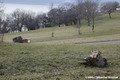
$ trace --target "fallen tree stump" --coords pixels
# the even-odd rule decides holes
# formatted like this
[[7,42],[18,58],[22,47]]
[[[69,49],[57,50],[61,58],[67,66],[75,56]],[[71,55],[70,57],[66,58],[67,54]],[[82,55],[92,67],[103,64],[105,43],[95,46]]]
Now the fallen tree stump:
[[87,62],[82,63],[85,65],[92,66],[101,67],[105,67],[107,64],[107,59],[106,59],[101,56],[101,52],[97,50],[91,52],[93,53],[86,58],[83,59]]

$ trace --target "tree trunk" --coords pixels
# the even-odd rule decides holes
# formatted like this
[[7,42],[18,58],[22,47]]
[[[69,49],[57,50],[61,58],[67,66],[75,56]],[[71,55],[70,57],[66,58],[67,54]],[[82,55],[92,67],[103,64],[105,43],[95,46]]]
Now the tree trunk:
[[93,21],[92,28],[92,32],[94,32],[94,21],[95,17],[94,16],[94,12],[93,15]]
[[81,26],[81,20],[79,18],[79,23],[78,34],[80,35],[81,34],[80,30]]
[[94,32],[94,23],[92,26],[92,32]]
[[3,42],[4,37],[4,33],[2,33],[1,38],[1,42]]
[[65,26],[68,26],[68,23],[65,23]]
[[109,17],[111,20],[111,13],[109,13]]
[[111,20],[111,10],[108,11],[109,17]]
[[20,32],[23,32],[21,31],[23,30],[19,29]]
[[80,25],[79,27],[78,32],[79,36],[81,34],[80,29]]
[[72,23],[71,21],[71,25],[74,25]]
[[59,28],[61,24],[59,22]]
[[1,43],[1,39],[2,35],[0,33],[0,41]]
[[88,26],[90,26],[90,20],[89,15],[87,18]]
[[54,33],[53,31],[51,37],[54,37]]
[[75,20],[73,22],[75,26],[77,24],[77,20]]
[[44,28],[45,30],[45,26],[44,24]]
[[79,26],[81,24],[81,20],[79,18]]

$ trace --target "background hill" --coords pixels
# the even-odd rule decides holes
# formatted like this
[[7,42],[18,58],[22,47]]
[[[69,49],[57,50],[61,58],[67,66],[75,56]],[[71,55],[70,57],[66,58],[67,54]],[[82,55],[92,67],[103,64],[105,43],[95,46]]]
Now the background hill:
[[[16,37],[17,36],[22,36],[24,38],[30,38],[32,42],[32,43],[43,44],[63,44],[70,43],[68,44],[77,43],[88,42],[99,41],[116,40],[120,39],[120,17],[119,12],[114,12],[116,13],[112,13],[112,19],[109,19],[108,14],[100,16],[95,19],[95,31],[93,34],[91,25],[90,27],[87,26],[87,22],[86,21],[82,21],[81,33],[83,34],[79,35],[78,34],[78,28],[76,28],[80,25],[72,26],[60,27],[48,28],[42,29],[31,31],[25,32],[21,32],[15,33],[5,34],[5,42],[12,42],[12,38]],[[56,37],[51,37],[51,33],[54,32],[55,36]]]
[[[89,45],[77,45],[74,43],[94,42],[99,41],[120,40],[120,11],[116,11],[116,9],[119,9],[119,2],[115,1],[106,1],[100,4],[98,0],[75,0],[75,5],[74,3],[68,4],[63,4],[55,7],[52,3],[49,7],[50,11],[46,13],[37,13],[30,11],[19,9],[14,10],[11,14],[4,14],[4,7],[1,2],[0,7],[0,62],[0,80],[88,80],[88,77],[94,77],[94,78],[90,80],[94,80],[97,76],[102,77],[107,77],[101,80],[111,80],[114,78],[116,78],[120,80],[120,44],[111,44]],[[102,67],[88,66],[81,64],[85,61],[83,59],[89,56],[93,50],[98,50],[102,53],[101,55],[106,59],[107,59],[108,64],[106,67]],[[20,43],[13,43],[12,39],[17,36],[21,36],[25,39],[27,38],[31,39],[32,42],[30,44]],[[80,24],[82,25],[80,29],[81,34],[79,36],[78,31],[80,26],[76,24]],[[65,27],[52,27],[54,26],[59,26],[63,25],[64,23]],[[28,31],[26,32],[22,32],[24,27]],[[95,25],[95,29],[93,33],[91,28],[94,28],[94,24]],[[54,32],[54,37],[51,37],[52,32]],[[86,25],[89,25],[89,21],[91,23],[89,27]],[[9,33],[11,32],[19,32],[17,33]],[[2,35],[3,36],[5,36],[3,41]],[[73,2],[73,0],[66,0]],[[45,27],[50,27],[52,28],[43,28]],[[41,0],[37,1],[41,3]],[[97,12],[101,10],[101,13]],[[46,1],[49,2],[48,0]],[[31,1],[26,1],[29,2]],[[67,26],[70,25],[72,26]],[[95,24],[94,23],[95,20]]]
[[[83,80],[87,79],[88,76],[92,76],[94,77],[98,76],[103,77],[116,77],[120,78],[120,54],[119,56],[120,50],[120,44],[92,45],[76,45],[72,43],[76,43],[87,42],[99,41],[116,40],[120,40],[120,17],[119,12],[117,12],[112,14],[112,19],[109,19],[108,15],[103,15],[96,18],[95,30],[94,34],[92,31],[92,27],[88,27],[85,21],[81,22],[83,23],[81,29],[82,34],[78,35],[78,30],[77,26],[60,27],[48,28],[37,30],[25,32],[13,33],[5,34],[5,36],[4,43],[0,43],[0,80]],[[83,58],[88,57],[86,56],[90,55],[92,50],[98,50],[102,52],[102,56],[106,58],[109,64],[105,67],[100,68],[98,67],[90,67],[82,65],[81,62],[83,62]],[[17,36],[21,36],[24,38],[29,38],[33,41],[32,42],[31,44],[23,44],[13,43],[11,39]],[[51,34],[53,30],[55,34],[55,37],[51,37]],[[105,80],[112,79],[110,78],[109,78]]]

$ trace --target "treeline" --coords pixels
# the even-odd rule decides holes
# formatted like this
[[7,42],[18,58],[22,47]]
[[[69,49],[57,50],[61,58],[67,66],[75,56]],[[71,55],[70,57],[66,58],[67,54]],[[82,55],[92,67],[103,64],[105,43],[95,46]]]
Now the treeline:
[[[61,25],[69,26],[70,25],[81,25],[81,20],[83,20],[83,19],[87,21],[88,26],[92,25],[93,31],[94,33],[94,29],[95,17],[99,15],[96,15],[100,12],[108,13],[110,18],[111,18],[111,14],[119,5],[119,3],[117,2],[107,2],[103,3],[100,5],[98,1],[99,0],[77,0],[77,2],[73,4],[66,4],[56,7],[55,8],[52,4],[50,7],[50,11],[47,13],[45,13],[37,14],[31,11],[27,11],[19,9],[16,9],[13,13],[6,15],[5,14],[3,18],[4,10],[4,8],[0,7],[1,8],[0,11],[0,33],[5,33],[14,32],[16,31],[21,32],[23,28],[24,29],[27,29],[28,31],[30,30],[34,30],[42,28],[49,27],[57,26],[61,27]],[[80,32],[80,27],[82,26],[79,26],[79,34]]]

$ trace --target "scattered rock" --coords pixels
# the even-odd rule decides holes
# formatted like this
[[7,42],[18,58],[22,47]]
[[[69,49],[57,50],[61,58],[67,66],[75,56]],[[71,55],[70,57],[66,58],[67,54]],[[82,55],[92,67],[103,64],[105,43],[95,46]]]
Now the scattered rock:
[[23,38],[20,36],[13,38],[13,42],[18,43],[22,43],[23,41],[22,42]]
[[13,42],[16,43],[31,43],[31,39],[24,39],[20,36],[13,38]]

